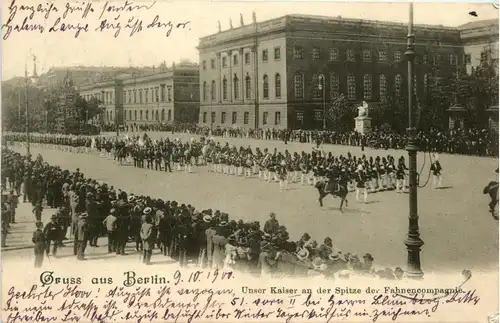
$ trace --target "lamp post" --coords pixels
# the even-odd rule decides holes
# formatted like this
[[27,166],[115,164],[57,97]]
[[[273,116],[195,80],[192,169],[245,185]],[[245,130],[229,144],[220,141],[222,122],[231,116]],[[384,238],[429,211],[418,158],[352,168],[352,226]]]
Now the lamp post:
[[326,91],[325,86],[325,78],[323,74],[320,74],[318,77],[319,84],[318,85],[319,90],[322,91],[322,100],[323,120],[323,130],[326,130],[326,106],[325,102],[326,100],[325,95]]
[[408,135],[408,141],[406,149],[409,156],[409,184],[410,188],[409,197],[409,225],[408,234],[405,243],[408,252],[407,265],[407,269],[406,273],[408,277],[418,279],[423,277],[423,273],[421,269],[420,258],[420,251],[424,243],[420,237],[418,219],[417,178],[417,154],[418,148],[416,145],[416,129],[413,124],[413,97],[414,93],[413,88],[413,73],[415,53],[414,49],[415,45],[415,37],[413,33],[413,3],[409,3],[409,21],[407,41],[407,51],[405,52],[408,62],[408,103],[409,123],[407,131]]

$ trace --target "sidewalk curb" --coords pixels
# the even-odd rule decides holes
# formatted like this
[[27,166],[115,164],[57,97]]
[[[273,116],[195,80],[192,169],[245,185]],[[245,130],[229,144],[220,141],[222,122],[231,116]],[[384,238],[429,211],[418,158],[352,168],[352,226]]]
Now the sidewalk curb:
[[[34,245],[21,245],[23,246],[7,247],[1,248],[1,252],[13,251],[20,250],[29,249],[34,247]],[[63,245],[67,245],[69,243],[73,243],[73,239],[63,240]]]

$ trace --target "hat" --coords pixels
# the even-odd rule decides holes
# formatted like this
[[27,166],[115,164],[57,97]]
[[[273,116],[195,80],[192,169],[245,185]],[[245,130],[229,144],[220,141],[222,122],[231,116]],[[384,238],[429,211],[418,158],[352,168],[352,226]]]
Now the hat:
[[369,260],[369,261],[373,261],[374,259],[370,253],[368,253],[364,255],[363,258]]
[[357,168],[357,171],[362,171],[363,169],[363,167],[360,163]]
[[127,202],[133,202],[135,200],[135,196],[134,195],[130,195],[127,200],[129,201]]
[[152,210],[152,209],[151,207],[147,207],[143,210],[143,214],[146,215],[150,214]]
[[284,160],[282,160],[280,164],[283,166],[285,166],[286,165],[286,161]]
[[43,227],[43,223],[41,221],[37,221],[36,224],[36,228],[42,228]]
[[218,224],[221,226],[227,226],[228,222],[227,224],[227,221],[222,221]]
[[117,210],[113,208],[110,210],[110,214],[114,214],[116,211]]
[[320,257],[316,257],[312,262],[312,264],[314,268],[314,269],[319,270],[323,264],[324,263],[322,259]]
[[296,255],[299,260],[304,260],[308,258],[309,256],[309,250],[305,248],[299,248],[301,249],[297,250]]
[[84,212],[80,214],[79,217],[79,218],[86,219],[88,216],[89,215],[85,212]]
[[204,215],[203,217],[203,221],[208,223],[212,221],[212,217],[209,215]]
[[340,260],[340,256],[338,252],[333,252],[329,254],[328,257],[331,260],[335,261]]

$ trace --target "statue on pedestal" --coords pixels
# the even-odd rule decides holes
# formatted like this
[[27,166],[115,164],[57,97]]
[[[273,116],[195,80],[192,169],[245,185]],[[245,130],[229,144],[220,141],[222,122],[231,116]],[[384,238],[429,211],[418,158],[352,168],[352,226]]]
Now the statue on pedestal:
[[372,131],[371,126],[371,119],[368,115],[369,107],[367,103],[368,102],[363,101],[363,104],[357,108],[358,110],[358,115],[355,119],[355,129],[358,133],[363,134],[367,134],[371,132]]
[[221,26],[220,21],[217,22],[218,32],[221,32]]
[[357,108],[358,110],[358,117],[368,117],[368,105],[366,101],[363,101],[363,104]]

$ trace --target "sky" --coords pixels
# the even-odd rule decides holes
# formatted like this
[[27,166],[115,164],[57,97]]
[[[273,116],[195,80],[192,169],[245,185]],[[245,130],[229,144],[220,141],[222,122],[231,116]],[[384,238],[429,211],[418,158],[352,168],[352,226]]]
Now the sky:
[[[25,63],[30,74],[33,69],[32,54],[36,55],[38,74],[42,74],[54,66],[157,66],[164,61],[170,66],[174,62],[185,60],[198,61],[197,47],[200,38],[217,32],[217,20],[221,23],[222,30],[228,30],[230,18],[235,28],[240,25],[240,15],[242,13],[245,25],[251,23],[253,10],[258,22],[290,14],[300,14],[330,16],[340,16],[347,18],[401,22],[408,22],[408,3],[332,2],[306,2],[196,1],[187,0],[181,1],[160,0],[154,1],[128,1],[129,6],[125,6],[127,1],[92,1],[92,10],[83,17],[85,10],[77,10],[77,6],[85,9],[88,3],[83,1],[52,1],[58,11],[30,12],[30,6],[35,8],[40,4],[33,0],[16,1],[6,0],[2,2],[2,24],[2,80],[24,75]],[[428,24],[456,26],[479,19],[498,19],[498,9],[490,3],[415,3],[414,8],[414,23],[419,24]],[[39,25],[35,31],[16,31],[16,25],[22,26],[25,18],[31,14],[33,18],[26,21],[29,25]],[[134,28],[124,28],[128,21],[130,27],[142,20],[142,29],[130,36]],[[119,22],[121,28],[119,34],[115,36],[117,29],[110,28],[113,23],[115,28]],[[74,25],[83,28],[77,38]],[[45,1],[41,1],[41,8],[46,9],[50,6]],[[120,11],[120,8],[135,8],[131,11]],[[109,29],[99,30],[103,22]],[[470,11],[475,11],[478,17],[470,16]],[[63,23],[70,26],[64,31]],[[170,21],[173,27],[166,25]],[[153,22],[153,27],[147,28]],[[168,29],[171,34],[166,35]]]

